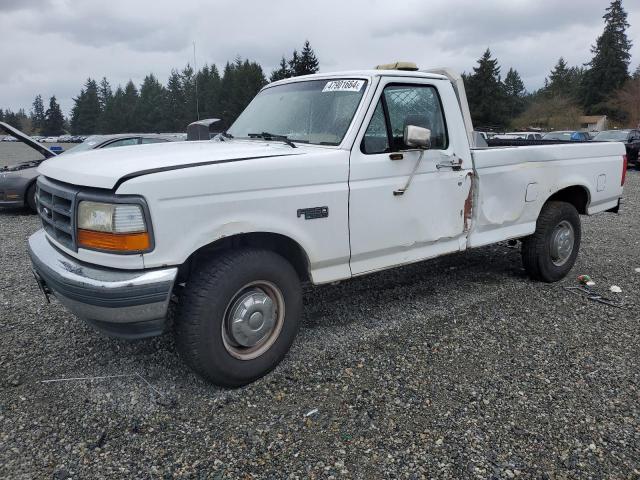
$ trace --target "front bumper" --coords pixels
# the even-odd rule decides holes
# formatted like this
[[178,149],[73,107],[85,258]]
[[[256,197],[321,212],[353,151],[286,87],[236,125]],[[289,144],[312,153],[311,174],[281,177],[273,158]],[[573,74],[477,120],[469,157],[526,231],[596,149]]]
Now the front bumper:
[[131,339],[158,335],[164,332],[171,294],[178,270],[176,267],[150,270],[126,270],[114,269],[83,263],[61,252],[48,241],[43,229],[29,237],[29,252],[33,266],[34,275],[45,292],[51,292],[70,311],[108,335]]

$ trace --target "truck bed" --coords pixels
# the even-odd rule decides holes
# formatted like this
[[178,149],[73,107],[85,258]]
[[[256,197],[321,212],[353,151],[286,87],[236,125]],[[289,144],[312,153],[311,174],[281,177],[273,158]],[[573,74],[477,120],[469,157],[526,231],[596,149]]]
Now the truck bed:
[[472,149],[475,179],[473,226],[468,242],[469,247],[481,246],[508,238],[519,238],[535,232],[536,221],[545,200],[555,193],[571,186],[575,195],[583,195],[585,202],[582,214],[591,214],[615,208],[622,193],[621,181],[625,148],[620,143],[567,142],[563,144],[478,148]]

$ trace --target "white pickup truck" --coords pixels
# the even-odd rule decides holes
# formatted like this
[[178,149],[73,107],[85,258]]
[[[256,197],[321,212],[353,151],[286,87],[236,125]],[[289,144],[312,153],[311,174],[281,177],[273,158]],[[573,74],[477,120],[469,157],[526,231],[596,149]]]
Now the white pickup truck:
[[69,310],[108,334],[135,339],[160,334],[168,328],[167,313],[171,301],[177,302],[174,330],[179,351],[194,370],[215,384],[238,387],[265,375],[282,360],[295,338],[302,309],[301,283],[324,284],[509,239],[521,239],[523,263],[531,278],[551,283],[564,278],[575,262],[581,239],[580,216],[618,210],[626,172],[625,147],[617,143],[591,143],[491,148],[476,146],[462,81],[448,70],[410,71],[383,69],[312,75],[284,80],[265,86],[228,130],[213,140],[119,148],[50,159],[39,166],[38,209],[44,227],[28,240],[34,273],[45,294],[53,293]]

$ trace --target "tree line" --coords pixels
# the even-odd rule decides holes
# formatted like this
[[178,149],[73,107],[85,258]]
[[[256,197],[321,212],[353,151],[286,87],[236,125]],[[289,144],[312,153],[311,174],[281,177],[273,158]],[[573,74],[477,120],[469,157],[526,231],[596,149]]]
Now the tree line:
[[[221,118],[221,128],[227,128],[237,117],[261,88],[268,83],[262,67],[256,62],[238,57],[232,62],[227,62],[221,74],[216,65],[205,65],[196,72],[190,64],[179,71],[173,68],[165,86],[161,83],[153,73],[148,74],[138,88],[130,79],[123,87],[119,85],[114,89],[105,76],[99,82],[89,77],[75,98],[70,117],[65,120],[55,97],[50,98],[49,108],[45,110],[41,95],[36,96],[29,115],[22,109],[17,112],[0,110],[0,119],[22,130],[43,135],[60,135],[66,131],[76,135],[103,134],[129,132],[151,133],[156,132],[183,132],[188,124],[200,118]],[[269,77],[270,81],[319,72],[319,62],[309,42],[305,41],[301,53],[295,49],[288,60],[283,57],[281,65]]]
[[[562,56],[550,71],[542,88],[528,93],[518,71],[510,67],[503,79],[501,65],[488,48],[478,60],[471,72],[462,73],[473,121],[476,128],[500,130],[515,128],[571,129],[579,127],[582,115],[607,115],[616,126],[637,126],[640,121],[640,66],[632,76],[629,71],[631,43],[626,33],[629,25],[621,0],[613,0],[603,14],[604,27],[591,49],[592,59],[584,65],[570,66]],[[35,98],[30,114],[0,110],[0,117],[22,129],[47,135],[57,135],[64,130],[76,134],[132,132],[171,132],[184,131],[187,125],[198,118],[222,118],[221,127],[227,128],[268,80],[257,62],[237,58],[232,62],[227,62],[221,74],[215,65],[206,65],[196,72],[189,64],[180,71],[173,69],[165,86],[152,74],[147,75],[138,89],[132,81],[113,89],[106,77],[99,81],[88,78],[74,102],[70,118],[64,121],[54,96],[45,110],[40,94]],[[307,40],[300,51],[294,50],[289,58],[282,57],[280,64],[269,76],[269,81],[319,72],[319,61]]]
[[603,15],[604,29],[591,49],[592,59],[582,66],[569,66],[563,57],[559,58],[546,79],[543,87],[532,93],[527,92],[519,74],[515,69],[510,68],[503,80],[498,60],[492,57],[491,51],[487,49],[477,62],[471,73],[463,74],[473,122],[477,129],[529,128],[533,127],[547,129],[571,129],[580,127],[580,118],[585,115],[607,115],[615,126],[638,126],[640,121],[640,66],[631,76],[629,71],[631,43],[626,33],[630,25],[621,0],[613,0]]

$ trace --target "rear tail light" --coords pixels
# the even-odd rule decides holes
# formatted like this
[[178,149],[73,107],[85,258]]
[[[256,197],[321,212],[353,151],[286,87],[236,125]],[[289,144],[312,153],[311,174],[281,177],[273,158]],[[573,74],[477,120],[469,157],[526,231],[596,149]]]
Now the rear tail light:
[[624,186],[626,178],[627,169],[628,163],[627,155],[623,155],[623,164],[621,180],[621,186]]

